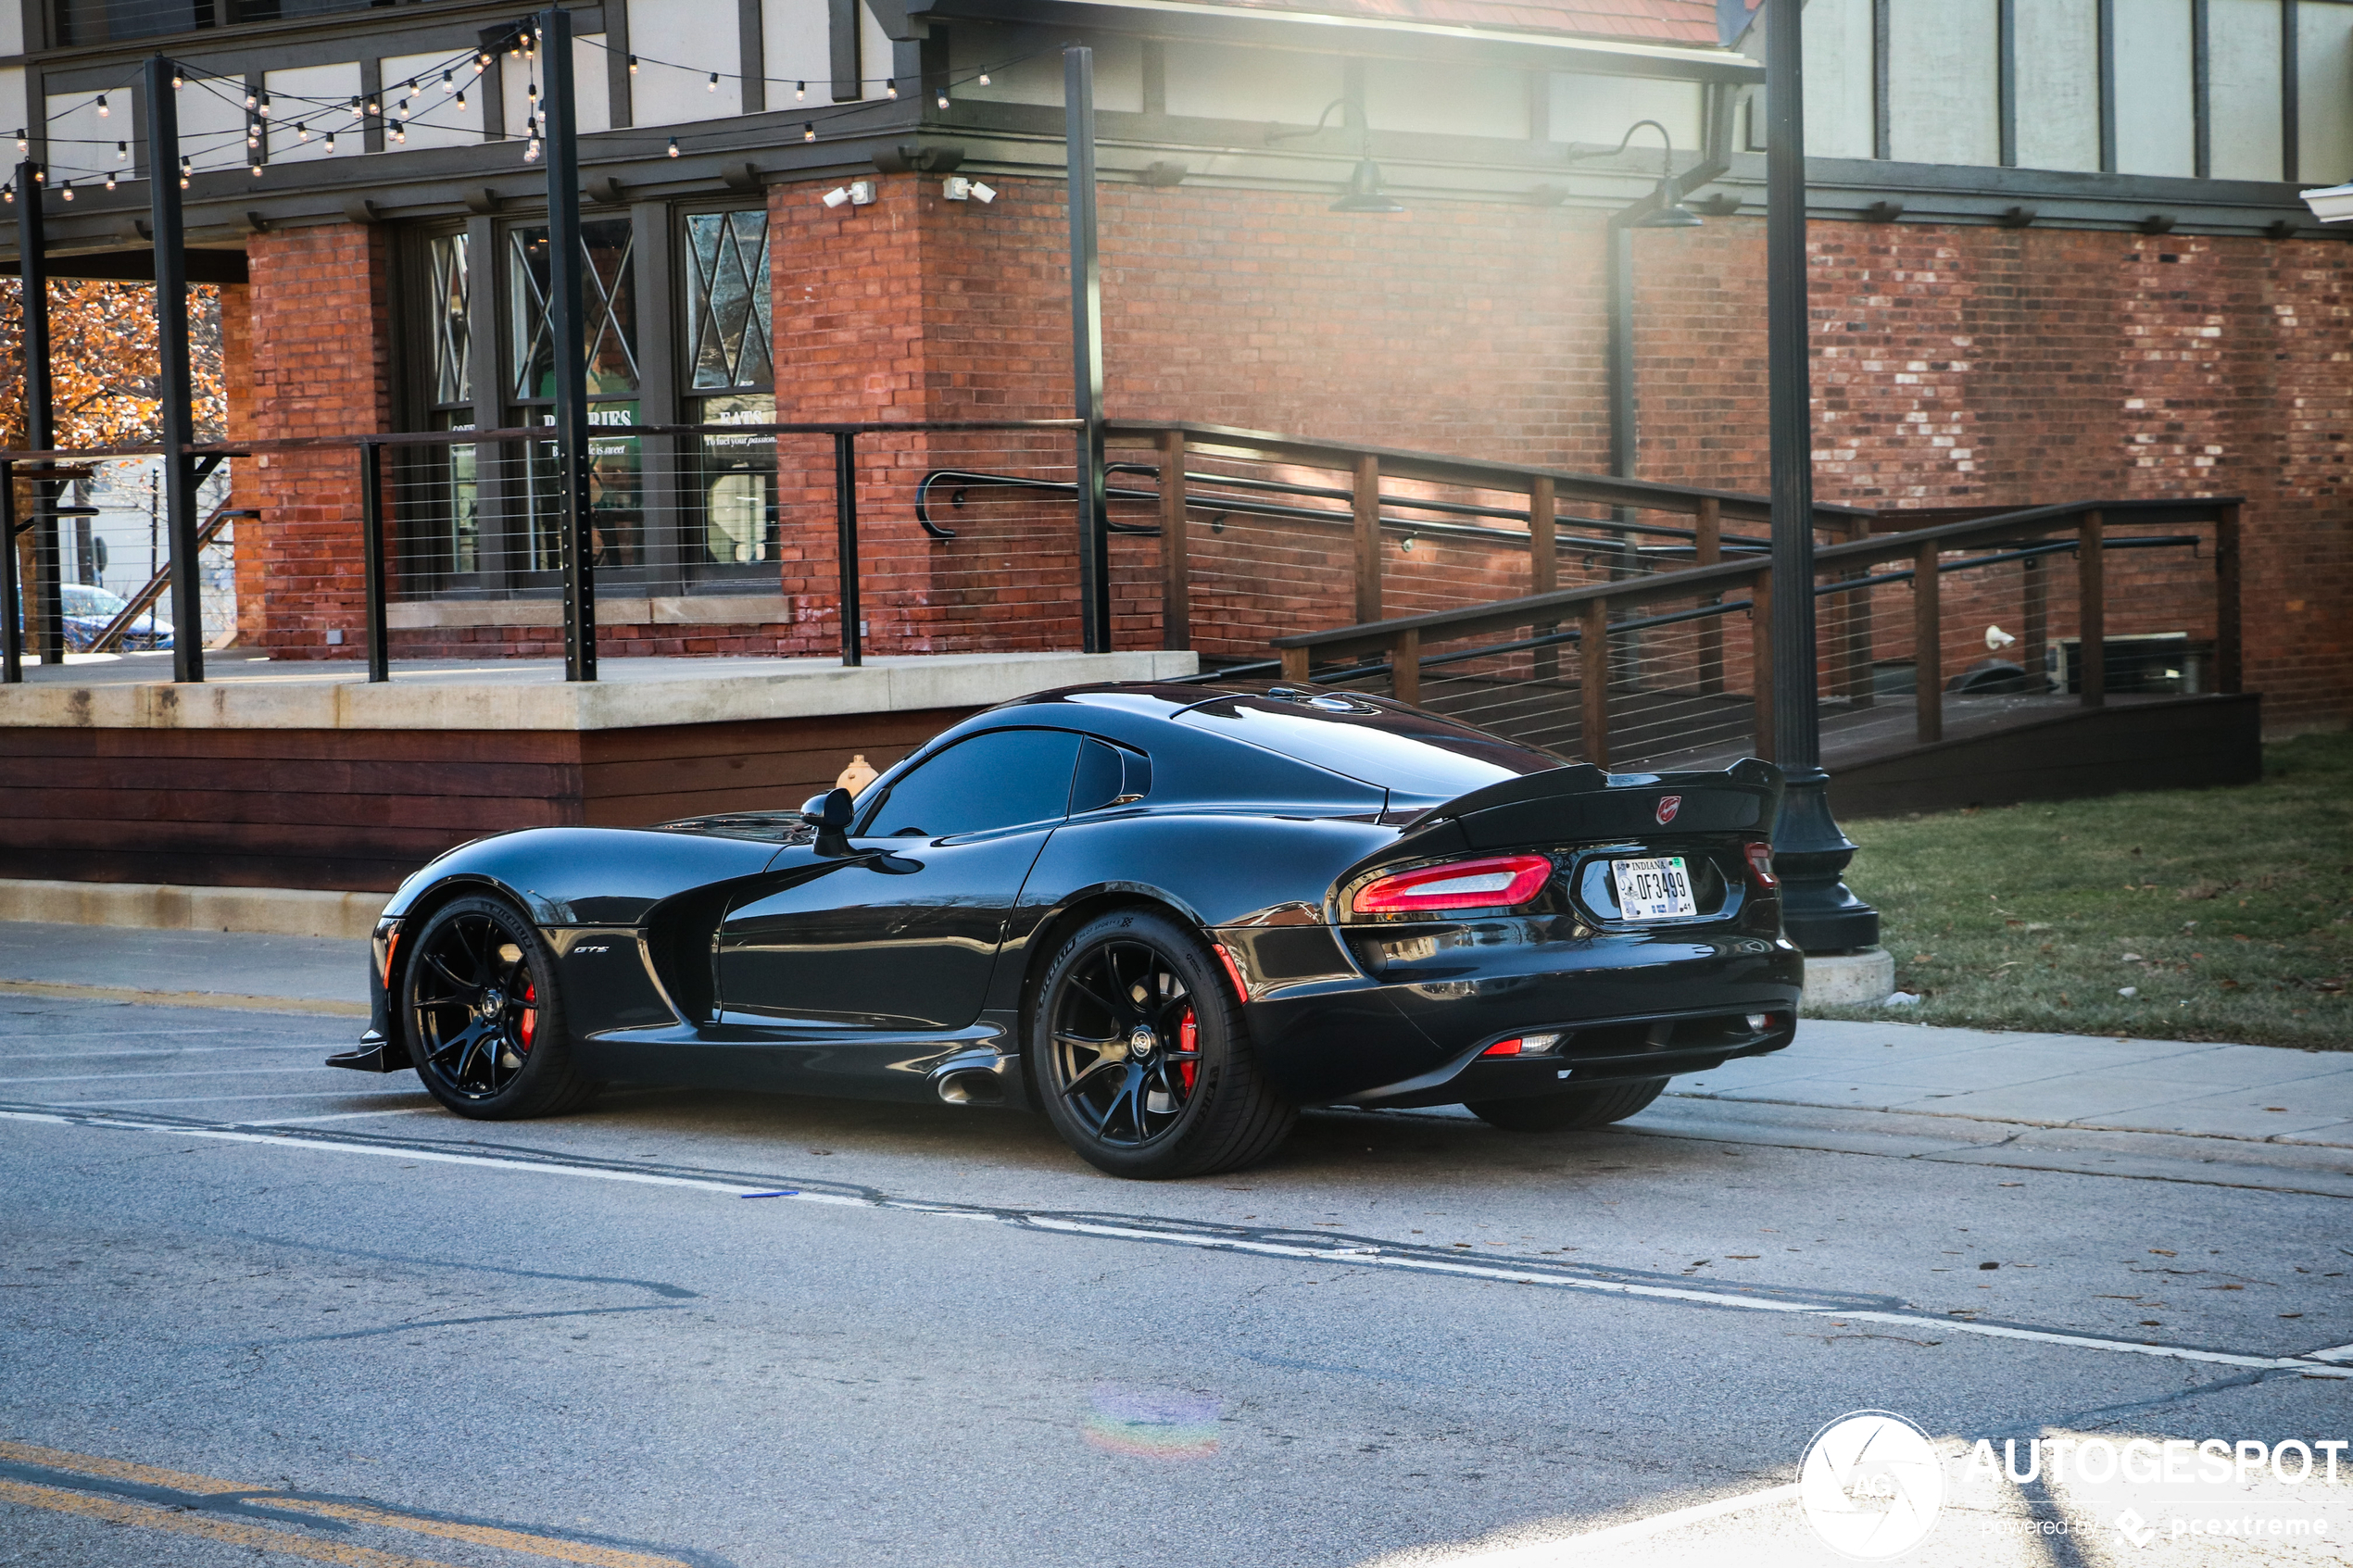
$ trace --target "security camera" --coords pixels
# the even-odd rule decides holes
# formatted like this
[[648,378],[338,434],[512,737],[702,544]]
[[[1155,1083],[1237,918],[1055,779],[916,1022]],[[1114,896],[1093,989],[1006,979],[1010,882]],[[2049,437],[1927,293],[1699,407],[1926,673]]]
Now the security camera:
[[837,188],[824,194],[823,203],[827,208],[837,208],[850,201],[850,192],[846,188]]
[[952,201],[976,200],[984,204],[993,201],[997,193],[986,184],[964,177],[957,176],[949,178],[943,182],[942,193],[945,199]]
[[971,182],[970,191],[972,197],[984,204],[992,203],[997,194],[994,189],[982,182],[975,181]]

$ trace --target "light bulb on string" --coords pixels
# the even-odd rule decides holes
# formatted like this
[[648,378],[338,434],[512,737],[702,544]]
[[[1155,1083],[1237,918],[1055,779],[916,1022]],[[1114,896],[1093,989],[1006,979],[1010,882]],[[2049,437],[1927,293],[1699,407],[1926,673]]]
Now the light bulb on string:
[[245,107],[250,110],[258,106],[258,94],[255,90],[248,88],[245,100]]
[[458,90],[454,75],[454,69],[446,69],[443,74],[441,86],[445,94],[453,94]]
[[805,101],[806,82],[796,82],[795,101]]
[[639,73],[639,63],[638,56],[634,54],[629,54],[626,58],[626,66],[628,74],[634,76]]
[[473,64],[474,73],[478,77],[484,72],[491,62],[491,57],[487,53],[477,55]]
[[709,74],[707,84],[707,92],[714,94],[718,91],[720,81],[719,73],[713,71]]
[[171,86],[176,91],[182,90],[184,86],[184,75],[182,69],[175,66],[171,78]]
[[116,155],[118,161],[127,161],[128,156],[127,141],[118,140]]
[[259,94],[257,109],[258,114],[266,119],[271,114],[271,95],[265,92]]
[[36,168],[33,173],[35,183],[45,184],[45,169]]
[[396,144],[405,144],[406,139],[405,127],[399,124],[396,124],[389,128],[389,139]]
[[461,90],[456,94],[454,102],[457,108],[463,113],[468,107],[465,93]]
[[12,182],[4,186],[0,186],[0,202],[4,202],[8,205],[13,205],[15,200],[15,191]]
[[324,151],[331,156],[335,152],[336,133],[331,131],[326,133],[324,139]]
[[991,85],[990,73],[983,71],[978,74],[976,81],[978,85],[985,87]]
[[668,157],[674,159],[681,156],[681,150],[674,136],[669,139],[666,151]]
[[887,79],[886,87],[886,94],[887,98],[895,100],[900,96],[895,79]]
[[536,162],[540,156],[540,143],[537,137],[534,136],[528,142],[525,152],[525,162]]
[[296,126],[298,140],[307,143],[310,138],[310,128],[307,121],[297,122]]
[[63,201],[71,202],[74,198],[71,180],[68,179],[61,182],[60,192]]
[[106,190],[112,192],[117,188],[117,181],[114,172],[110,170],[105,175],[104,185]]
[[250,173],[257,178],[262,177],[263,169],[263,163],[257,157],[250,161]]
[[23,128],[19,128],[16,132],[16,142],[18,150],[21,153],[29,151],[29,143],[26,132]]
[[184,189],[189,187],[193,171],[190,158],[184,155],[181,158],[179,177],[180,188]]
[[106,119],[110,113],[107,97],[103,93],[96,96],[94,107],[98,116]]
[[381,114],[380,101],[371,97],[367,102],[365,111],[366,116],[375,116]]
[[950,107],[950,101],[948,93],[943,89],[937,94],[937,105],[938,108],[945,110]]
[[804,122],[804,142],[812,143],[816,140],[816,132],[813,122]]
[[248,148],[258,148],[259,144],[258,131],[249,124],[245,138]]

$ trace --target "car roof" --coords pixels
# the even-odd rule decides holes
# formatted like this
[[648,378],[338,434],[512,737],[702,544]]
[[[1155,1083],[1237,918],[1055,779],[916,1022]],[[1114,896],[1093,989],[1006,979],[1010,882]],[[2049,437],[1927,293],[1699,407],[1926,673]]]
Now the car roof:
[[1152,753],[1156,741],[1198,740],[1268,752],[1389,792],[1391,806],[1435,804],[1509,778],[1561,768],[1563,759],[1478,728],[1389,699],[1305,684],[1259,681],[1208,684],[1102,683],[1038,693],[989,709],[951,732],[1044,723],[1088,730]]

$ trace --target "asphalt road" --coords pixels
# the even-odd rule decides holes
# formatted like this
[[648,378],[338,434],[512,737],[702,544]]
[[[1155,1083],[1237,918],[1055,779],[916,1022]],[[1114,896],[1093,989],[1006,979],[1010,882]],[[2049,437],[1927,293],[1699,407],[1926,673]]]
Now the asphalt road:
[[[519,1124],[466,1123],[433,1109],[409,1077],[361,1078],[320,1067],[351,1020],[0,996],[0,1563],[198,1565],[291,1559],[353,1564],[1241,1564],[1837,1562],[1785,1493],[1810,1436],[1850,1411],[1897,1411],[1938,1440],[1954,1478],[1935,1530],[1905,1562],[2353,1562],[2353,1449],[2338,1479],[2115,1492],[2082,1479],[1963,1483],[1971,1441],[2044,1436],[2322,1441],[2353,1436],[2353,1386],[2321,1353],[2353,1343],[2353,1173],[2216,1165],[2173,1140],[2109,1135],[2069,1150],[1952,1120],[1667,1099],[1622,1130],[1530,1139],[1448,1115],[1316,1114],[1276,1164],[1230,1177],[1153,1186],[1099,1177],[1019,1113],[661,1091],[618,1091],[579,1118]],[[2252,1537],[2176,1534],[2203,1507],[2258,1521]],[[2328,1537],[2264,1535],[2261,1518],[2327,1518]],[[2111,1521],[2128,1504],[2158,1533],[2135,1548]]]

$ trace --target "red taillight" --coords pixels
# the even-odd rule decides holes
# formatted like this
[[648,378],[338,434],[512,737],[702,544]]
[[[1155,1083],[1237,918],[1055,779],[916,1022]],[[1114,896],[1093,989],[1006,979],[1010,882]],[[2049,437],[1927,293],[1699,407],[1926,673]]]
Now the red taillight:
[[1522,1053],[1523,1040],[1519,1037],[1514,1036],[1495,1043],[1486,1047],[1480,1054],[1485,1057],[1516,1056]]
[[1752,842],[1743,847],[1752,879],[1759,888],[1770,889],[1778,886],[1778,880],[1773,871],[1771,845],[1764,842]]
[[1516,855],[1452,862],[1384,876],[1357,890],[1352,902],[1353,911],[1360,914],[1405,913],[1452,909],[1516,906],[1535,898],[1552,874],[1553,864],[1545,856]]

